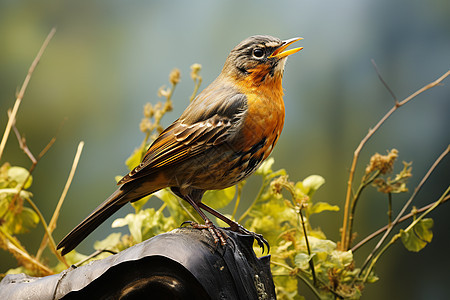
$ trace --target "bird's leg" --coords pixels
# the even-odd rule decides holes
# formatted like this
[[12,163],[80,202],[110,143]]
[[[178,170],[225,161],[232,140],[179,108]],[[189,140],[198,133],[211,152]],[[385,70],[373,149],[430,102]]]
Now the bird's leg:
[[220,242],[223,247],[226,243],[226,241],[223,235],[223,234],[213,223],[200,208],[198,204],[188,195],[182,197],[182,199],[186,201],[194,208],[204,221],[205,223],[204,225],[193,222],[191,224],[193,228],[202,229],[206,229],[210,232],[214,239],[215,244],[216,243]]
[[267,246],[268,252],[270,251],[270,247],[268,243],[261,234],[259,234],[252,232],[248,230],[238,223],[228,218],[219,212],[201,202],[198,203],[199,208],[201,208],[213,215],[217,217],[229,225],[231,230],[236,232],[253,236],[256,240],[258,244],[263,250],[264,253],[264,246]]

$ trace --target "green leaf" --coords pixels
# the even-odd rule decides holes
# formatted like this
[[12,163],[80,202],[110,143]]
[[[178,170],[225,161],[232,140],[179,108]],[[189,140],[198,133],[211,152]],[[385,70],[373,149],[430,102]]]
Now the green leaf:
[[20,212],[11,214],[12,217],[7,218],[4,225],[8,232],[12,234],[20,234],[28,232],[32,228],[36,227],[39,222],[39,218],[35,211],[27,207],[23,207]]
[[274,163],[274,157],[273,159],[272,157],[265,160],[256,171],[255,174],[265,176],[273,172],[272,167],[272,166]]
[[325,202],[318,202],[313,205],[309,207],[308,208],[308,214],[310,215],[319,213],[325,211],[339,211],[339,206],[335,205],[331,205]]
[[29,187],[31,186],[32,182],[32,176],[29,176],[29,173],[27,169],[20,167],[14,166],[9,168],[8,173],[8,178],[11,182],[12,181],[16,183],[11,187],[21,187],[25,182],[24,189],[30,188]]
[[[153,194],[154,195],[165,203],[166,203],[169,211],[170,216],[179,224],[187,220],[197,221],[201,220],[197,213],[188,203],[174,195],[168,188],[159,191]],[[198,215],[198,219],[194,219],[197,217]]]
[[254,206],[249,215],[250,217],[245,224],[247,229],[264,235],[265,238],[270,242],[275,242],[280,233],[286,230],[297,227],[298,221],[298,216],[295,211],[295,210],[287,206],[282,199],[277,199],[276,196],[269,198],[267,202],[260,203]]
[[[316,262],[317,261],[326,261],[331,254],[336,248],[336,243],[330,240],[316,238],[308,235],[308,239],[310,247],[311,253],[315,254],[314,258],[315,264]],[[302,247],[302,248],[306,250],[306,245],[304,237],[301,241]]]
[[274,281],[277,288],[277,298],[280,299],[299,300],[303,300],[306,298],[304,298],[297,293],[299,293],[298,286],[298,281],[296,276],[274,276]]
[[129,230],[131,235],[136,243],[142,242],[142,229],[141,231],[143,220],[144,220],[146,216],[144,212],[142,211],[141,211],[137,214],[129,214],[123,219],[115,220],[112,225],[113,228],[120,225],[123,226],[124,224],[128,225]]
[[325,179],[321,176],[317,175],[312,175],[310,176],[309,176],[302,181],[302,184],[304,189],[304,193],[311,197],[315,192],[316,191],[325,183]]
[[136,202],[132,202],[131,204],[134,208],[136,213],[138,213],[147,202],[152,196],[153,195],[149,195],[149,196],[144,197],[137,201]]
[[433,236],[432,229],[434,222],[432,218],[426,218],[419,221],[411,230],[407,231],[401,231],[401,237],[403,244],[406,248],[408,250],[413,252],[417,252],[424,248],[427,244],[427,243],[431,242]]
[[158,234],[166,232],[177,227],[176,223],[173,217],[165,217],[161,212],[157,211],[153,208],[142,210],[135,214],[129,214],[124,218],[120,218],[115,220],[112,225],[113,228],[126,226],[127,224],[129,229],[130,233],[133,238],[134,242],[139,243]]
[[312,258],[313,256],[314,258],[314,254],[311,255],[311,256],[306,253],[298,253],[295,257],[295,259],[294,260],[297,267],[303,270],[308,270],[309,268],[309,263]]
[[342,269],[345,267],[349,266],[353,261],[353,255],[351,250],[346,251],[334,250],[331,253],[329,258],[331,263],[333,263],[337,268]]
[[16,268],[12,268],[6,271],[5,274],[6,275],[15,274],[19,274],[23,273],[27,274],[29,271],[29,270],[22,266],[20,266]]
[[[163,189],[153,194],[162,201],[167,204],[167,207],[169,211],[169,214],[174,218],[181,221],[185,215],[185,214],[182,208],[179,203],[180,200],[168,189]],[[188,206],[190,205],[186,203],[187,207]]]
[[234,198],[236,191],[236,186],[234,185],[230,187],[222,190],[210,190],[206,192],[205,193],[202,199],[202,202],[207,205],[218,209],[227,206]]
[[139,165],[142,159],[142,149],[138,148],[140,149],[135,149],[131,156],[127,159],[125,163],[129,170],[132,170]]
[[161,233],[164,233],[177,227],[177,224],[173,218],[174,217],[165,217],[162,213],[151,208],[152,209],[146,209],[140,212],[140,213],[145,215],[145,218],[143,218],[141,227],[142,235],[142,240],[148,239]]
[[100,241],[96,241],[94,244],[94,249],[98,250],[102,250],[106,249],[114,251],[118,251],[117,245],[121,242],[121,233],[112,233],[106,238]]
[[128,225],[128,220],[125,218],[118,218],[114,220],[111,226],[112,228],[116,228],[123,227]]
[[373,272],[371,272],[368,277],[367,282],[368,283],[374,283],[378,281],[379,279],[378,275],[377,277]]

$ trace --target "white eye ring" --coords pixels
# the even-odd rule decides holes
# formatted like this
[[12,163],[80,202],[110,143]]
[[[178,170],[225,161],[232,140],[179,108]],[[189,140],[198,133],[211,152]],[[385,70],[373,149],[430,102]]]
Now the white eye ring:
[[255,48],[253,51],[253,57],[257,58],[258,59],[262,58],[264,55],[264,50],[260,48]]

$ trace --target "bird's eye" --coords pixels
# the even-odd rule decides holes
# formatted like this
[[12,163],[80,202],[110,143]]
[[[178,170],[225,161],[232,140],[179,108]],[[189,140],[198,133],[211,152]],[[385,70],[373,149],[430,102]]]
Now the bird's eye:
[[264,53],[263,49],[259,48],[257,48],[253,50],[253,56],[256,58],[262,58],[264,55]]

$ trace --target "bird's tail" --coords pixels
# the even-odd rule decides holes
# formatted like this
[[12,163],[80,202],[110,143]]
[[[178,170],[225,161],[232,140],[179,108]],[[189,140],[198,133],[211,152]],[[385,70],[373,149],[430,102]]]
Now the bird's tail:
[[102,223],[113,214],[129,201],[137,200],[135,196],[129,194],[134,194],[127,185],[124,185],[119,188],[78,225],[63,238],[57,246],[57,249],[63,248],[60,254],[64,255],[71,251]]

